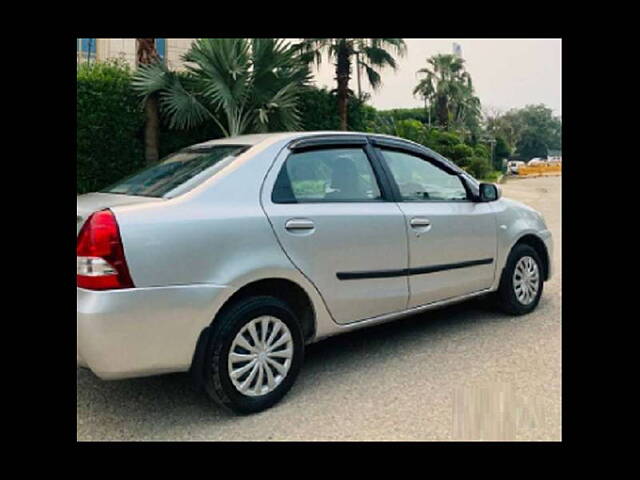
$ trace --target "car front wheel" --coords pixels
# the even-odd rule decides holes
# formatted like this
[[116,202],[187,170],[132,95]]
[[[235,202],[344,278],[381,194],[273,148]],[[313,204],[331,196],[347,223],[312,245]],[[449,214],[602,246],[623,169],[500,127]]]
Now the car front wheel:
[[302,364],[304,355],[304,343],[300,325],[293,311],[283,302],[275,297],[260,296],[243,300],[225,311],[217,318],[212,326],[205,362],[205,387],[209,395],[218,403],[236,413],[245,414],[258,412],[273,406],[287,393],[294,383]]
[[542,263],[538,254],[530,245],[521,244],[515,246],[511,252],[504,268],[497,296],[499,306],[506,312],[513,315],[522,315],[533,311],[539,303],[543,288],[543,280]]

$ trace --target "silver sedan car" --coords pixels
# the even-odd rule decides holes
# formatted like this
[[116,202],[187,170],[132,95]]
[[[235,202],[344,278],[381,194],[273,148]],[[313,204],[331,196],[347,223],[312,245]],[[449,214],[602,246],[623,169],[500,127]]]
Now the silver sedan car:
[[116,379],[189,371],[196,384],[220,404],[238,413],[256,412],[276,404],[292,386],[302,365],[305,345],[332,336],[478,296],[491,295],[500,308],[512,315],[526,314],[538,306],[544,283],[551,275],[552,238],[539,211],[501,196],[498,186],[479,182],[436,152],[406,140],[382,135],[340,132],[299,132],[250,135],[216,140],[188,147],[100,192],[77,196],[77,361],[103,379]]

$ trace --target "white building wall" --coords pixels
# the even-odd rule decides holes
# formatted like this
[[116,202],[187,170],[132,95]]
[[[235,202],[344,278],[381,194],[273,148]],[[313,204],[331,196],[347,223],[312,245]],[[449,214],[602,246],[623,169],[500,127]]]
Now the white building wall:
[[[98,38],[96,42],[96,56],[98,61],[102,61],[115,58],[125,60],[134,69],[136,65],[136,42],[135,38]],[[173,70],[183,70],[182,55],[187,52],[194,39],[190,38],[166,38],[166,61],[169,68]],[[86,55],[77,54],[79,62],[86,61]]]
[[168,67],[173,70],[179,70],[183,69],[183,62],[181,58],[189,49],[194,39],[181,39],[183,38],[171,39],[166,39],[167,57],[166,59]]
[[[136,43],[135,39],[119,38],[111,38],[109,39],[98,39],[98,60],[104,60],[112,58],[116,58],[123,59],[133,67],[135,67],[136,59]],[[100,46],[103,45],[103,51],[100,53]]]

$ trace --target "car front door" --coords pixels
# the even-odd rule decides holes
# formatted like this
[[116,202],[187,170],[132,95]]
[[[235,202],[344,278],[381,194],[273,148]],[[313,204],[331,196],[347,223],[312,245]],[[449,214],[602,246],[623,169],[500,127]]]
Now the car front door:
[[494,282],[497,241],[495,216],[489,203],[477,203],[468,198],[468,192],[460,176],[447,171],[437,162],[427,156],[397,149],[377,147],[378,156],[386,165],[387,171],[394,181],[395,195],[405,216],[409,242],[409,272],[410,295],[409,307],[415,307],[488,289]]
[[408,263],[408,246],[404,215],[390,195],[387,179],[382,176],[370,157],[372,151],[365,138],[347,145],[336,143],[283,151],[276,160],[265,181],[262,198],[263,207],[284,250],[296,267],[317,287],[335,321],[342,325],[405,309],[408,301],[408,280],[406,274]]

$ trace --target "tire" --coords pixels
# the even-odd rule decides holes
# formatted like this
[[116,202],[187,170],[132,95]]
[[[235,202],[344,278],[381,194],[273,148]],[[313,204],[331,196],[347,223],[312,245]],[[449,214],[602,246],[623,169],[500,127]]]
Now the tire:
[[[270,408],[283,398],[295,382],[303,362],[304,354],[304,341],[300,324],[296,316],[286,303],[274,297],[268,296],[257,296],[242,300],[223,311],[212,325],[204,360],[204,387],[211,398],[217,403],[235,413],[242,414],[256,413]],[[255,352],[264,350],[260,345],[255,343],[251,332],[252,324],[259,340],[263,340],[262,329],[266,331],[266,344],[273,333],[273,346],[284,340],[288,329],[290,340],[286,340],[284,347],[277,346],[269,358],[263,352],[261,357]],[[233,346],[234,360],[240,356],[252,355],[253,360],[237,360],[238,363],[231,363],[230,355]],[[230,368],[239,373],[246,366],[246,372],[234,379],[230,373]],[[275,355],[288,355],[291,350],[291,358],[275,358]],[[243,391],[239,388],[248,381],[247,390]],[[275,368],[274,361],[280,365],[280,371]],[[248,343],[252,350],[242,347]],[[239,337],[242,331],[245,342]],[[286,374],[278,373],[287,368]],[[259,393],[264,388],[265,394]],[[248,379],[253,375],[253,380]]]
[[[497,303],[500,309],[509,314],[514,315],[522,315],[532,312],[537,306],[541,297],[544,283],[543,264],[537,251],[529,245],[523,244],[518,244],[511,251],[502,274],[499,288],[496,297]],[[524,301],[519,299],[514,282],[514,276],[516,268],[521,260],[528,257],[534,261],[538,274],[537,291],[535,295]]]

